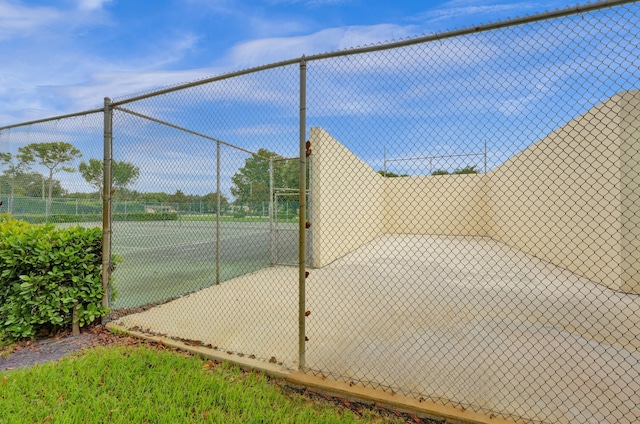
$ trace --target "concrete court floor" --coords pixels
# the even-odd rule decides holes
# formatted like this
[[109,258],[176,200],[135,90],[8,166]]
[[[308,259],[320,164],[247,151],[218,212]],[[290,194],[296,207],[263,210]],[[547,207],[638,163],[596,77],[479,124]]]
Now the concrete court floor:
[[[543,422],[631,423],[640,421],[640,297],[616,292],[487,238],[410,235],[387,235],[323,268],[312,270],[307,282],[306,307],[311,313],[306,320],[306,366],[340,380],[387,388],[401,393],[469,407],[486,412],[517,416]],[[203,341],[221,349],[265,359],[273,358],[291,368],[297,368],[298,284],[297,267],[272,267],[214,286],[144,312],[121,318],[117,324],[175,337]]]

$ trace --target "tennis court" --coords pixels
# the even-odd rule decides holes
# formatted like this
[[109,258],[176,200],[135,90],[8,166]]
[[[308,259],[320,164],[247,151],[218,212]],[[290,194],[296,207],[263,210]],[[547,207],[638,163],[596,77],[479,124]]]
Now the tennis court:
[[[112,252],[123,259],[113,274],[118,295],[112,306],[116,309],[135,307],[172,298],[216,284],[217,229],[215,221],[198,221],[181,220],[177,221],[114,222]],[[269,266],[273,263],[297,263],[297,223],[278,223],[277,230],[272,231],[269,222],[247,222],[221,221],[220,226],[220,280],[224,281]]]
[[[640,297],[616,292],[488,238],[411,235],[386,235],[321,269],[312,270],[307,282],[307,367],[339,380],[359,382],[414,396],[469,404],[482,409],[497,409],[534,420],[560,422],[587,422],[595,416],[602,422],[615,423],[622,417],[640,415]],[[200,341],[222,349],[267,360],[273,357],[291,369],[297,368],[297,268],[278,266],[262,269],[140,313],[123,317],[118,323],[169,336]],[[607,340],[602,335],[624,333],[629,343],[622,346],[618,337]],[[453,263],[447,257],[462,258]]]

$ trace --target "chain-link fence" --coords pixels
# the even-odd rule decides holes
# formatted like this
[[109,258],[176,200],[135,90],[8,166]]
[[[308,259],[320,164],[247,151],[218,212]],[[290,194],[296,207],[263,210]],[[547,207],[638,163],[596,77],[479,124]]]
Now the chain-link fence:
[[[114,101],[114,161],[133,162],[140,168],[140,178],[132,188],[139,192],[171,193],[160,212],[177,218],[162,222],[130,223],[114,223],[113,251],[124,258],[115,275],[120,296],[114,305],[119,308],[129,308],[168,300],[212,286],[211,294],[223,282],[269,267],[274,264],[276,250],[291,249],[287,244],[297,245],[297,239],[280,240],[275,236],[273,200],[276,187],[297,186],[297,170],[282,158],[295,157],[297,142],[297,68],[291,66],[200,85],[161,96],[144,97],[134,101],[124,99]],[[249,312],[241,296],[228,305],[201,305],[225,316],[210,317],[213,321],[236,320]],[[192,332],[181,337],[205,340],[206,325],[194,325]],[[264,297],[270,290],[270,281],[266,281],[257,289]],[[192,197],[205,200],[210,206],[202,210]],[[232,342],[224,348],[240,351]],[[294,211],[287,220],[296,219]],[[249,337],[241,332],[236,337]],[[169,324],[175,317],[167,316]]]
[[[100,197],[111,204],[110,219],[102,225],[112,237],[111,251],[124,259],[113,274],[119,296],[112,308],[131,313],[118,321],[123,325],[202,343],[214,348],[279,363],[288,368],[486,414],[526,422],[638,422],[640,416],[640,5],[636,2],[602,2],[585,7],[391,44],[318,55],[107,102],[105,128],[99,113],[2,130],[0,152],[12,153],[3,164],[0,198],[19,216],[68,222],[92,222]],[[84,153],[75,175],[60,173],[59,186],[34,176],[19,184],[14,169],[24,145],[52,141],[68,141]],[[108,188],[100,185],[101,170],[88,159],[99,158],[111,174]]]
[[309,125],[315,169],[311,177],[314,207],[314,266],[308,285],[307,301],[312,314],[307,321],[307,366],[323,375],[513,418],[544,422],[633,422],[640,419],[638,391],[638,320],[640,288],[638,230],[640,135],[639,10],[636,4],[386,50],[331,58],[307,64]]

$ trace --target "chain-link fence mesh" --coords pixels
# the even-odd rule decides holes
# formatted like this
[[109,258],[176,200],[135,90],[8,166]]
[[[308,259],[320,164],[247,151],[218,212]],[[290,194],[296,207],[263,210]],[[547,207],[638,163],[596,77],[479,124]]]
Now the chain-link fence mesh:
[[308,321],[307,365],[315,373],[501,416],[543,422],[634,422],[640,419],[638,329],[640,281],[638,231],[638,190],[640,163],[639,7],[635,4],[394,49],[307,63],[308,119],[313,156],[314,264],[307,286]]
[[[119,324],[184,339],[347,382],[524,422],[635,422],[640,420],[640,176],[640,4],[634,3],[536,19],[397,45],[316,56],[299,65],[292,62],[113,102],[112,214],[113,252],[124,259],[114,273],[118,298],[111,306],[120,313],[146,311],[121,317]],[[0,133],[0,197],[17,215],[34,221],[91,222],[100,209],[101,185],[91,178],[91,157],[101,161],[102,113],[5,130]],[[46,197],[44,169],[18,183],[11,170],[23,145],[66,140],[83,152],[84,172],[58,173],[50,196]],[[300,189],[306,193],[306,265],[299,260]],[[307,186],[300,188],[300,125],[308,135]],[[304,267],[309,271],[305,290],[299,292],[299,276]]]
[[[147,214],[158,213],[168,215],[161,221],[114,223],[113,251],[124,259],[114,274],[119,297],[113,305],[117,308],[132,308],[181,298],[153,309],[153,316],[129,316],[121,319],[127,324],[268,360],[274,358],[292,368],[296,360],[296,325],[297,287],[294,268],[281,269],[275,266],[279,252],[296,250],[298,242],[297,233],[289,231],[287,237],[276,236],[275,225],[294,224],[298,213],[293,204],[284,205],[285,216],[274,209],[275,193],[298,186],[298,160],[284,160],[296,156],[298,146],[298,66],[287,66],[212,82],[167,94],[131,101],[116,99],[114,121],[114,162],[133,162],[140,170],[140,177],[127,194],[147,201],[156,200],[158,206],[145,205]],[[281,277],[293,271],[294,280]],[[268,270],[256,279],[254,272]],[[153,194],[164,198],[144,198]]]

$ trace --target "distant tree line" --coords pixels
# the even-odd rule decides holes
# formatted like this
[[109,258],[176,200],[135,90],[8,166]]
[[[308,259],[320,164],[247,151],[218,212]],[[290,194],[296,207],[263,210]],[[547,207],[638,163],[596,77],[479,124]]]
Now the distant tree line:
[[[10,195],[10,202],[13,197],[41,197],[46,199],[46,214],[49,214],[52,198],[72,197],[79,199],[98,199],[102,198],[103,176],[103,161],[92,158],[79,164],[77,169],[67,166],[82,156],[81,152],[71,144],[64,142],[49,142],[47,143],[33,143],[19,148],[17,154],[0,152],[0,194]],[[235,197],[234,204],[254,205],[270,201],[270,187],[272,183],[275,190],[297,190],[299,183],[299,162],[295,159],[287,159],[262,147],[255,155],[245,160],[245,164],[231,179],[231,194]],[[112,161],[112,183],[115,201],[134,201],[151,203],[200,204],[208,204],[207,211],[215,211],[217,206],[217,193],[213,192],[203,195],[185,194],[181,189],[172,194],[163,192],[139,192],[129,188],[140,177],[140,169],[132,163],[121,161]],[[83,178],[95,191],[91,193],[80,192],[72,193],[66,192],[59,181],[54,178],[59,172],[75,172],[78,171]],[[479,174],[477,166],[467,166],[450,172],[443,169],[435,169],[430,175]],[[407,177],[407,174],[399,174],[380,170],[379,174],[385,177]],[[31,169],[34,163],[47,169],[45,176]],[[226,209],[231,204],[227,196],[221,195],[221,208]],[[273,163],[273,177],[270,173],[270,163]]]
[[[61,171],[72,172],[76,170],[65,165],[77,158],[82,157],[81,152],[72,145],[65,142],[50,142],[46,143],[33,143],[19,148],[16,156],[9,153],[1,153],[0,158],[0,166],[6,168],[3,174],[8,182],[11,199],[15,196],[16,188],[24,189],[26,195],[29,191],[38,192],[44,197],[45,185],[47,194],[46,209],[46,215],[49,215],[52,199],[55,191],[63,191],[58,181],[54,180],[53,176]],[[29,172],[33,164],[38,164],[48,169],[47,176]],[[57,185],[59,190],[54,190]],[[10,202],[9,211],[11,206]]]
[[[452,172],[442,169],[436,169],[430,173],[431,176],[448,175],[454,175],[475,174],[479,174],[479,171],[475,165],[473,166],[467,166],[463,168],[457,168]],[[408,177],[408,174],[398,174],[391,172],[381,170],[377,172],[384,177],[390,178],[397,177]]]
[[[81,152],[71,144],[64,142],[51,142],[49,143],[33,143],[19,148],[18,153],[0,152],[0,195],[9,196],[8,211],[12,211],[12,202],[15,197],[40,197],[46,200],[46,216],[50,214],[52,198],[102,199],[104,168],[102,160],[92,158],[79,164],[77,169],[67,165],[82,157]],[[128,188],[138,180],[140,173],[140,168],[126,161],[112,161],[112,182],[114,201],[136,201],[148,203],[172,203],[183,204],[192,203],[207,204],[206,210],[215,212],[217,205],[217,193],[213,192],[203,195],[187,195],[179,190],[172,194],[163,192],[140,192]],[[75,172],[78,171],[83,178],[95,191],[90,193],[84,192],[68,193],[54,176],[60,172]],[[222,209],[228,208],[230,202],[226,196],[221,195],[220,203]],[[46,175],[31,170],[34,165],[41,165],[47,169]],[[261,187],[256,183],[256,193]]]

